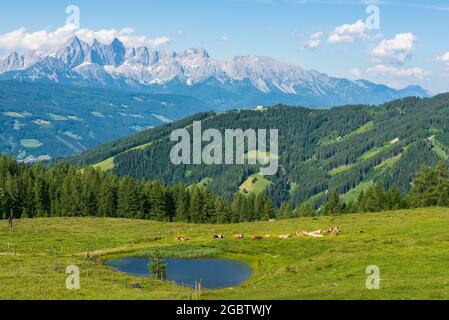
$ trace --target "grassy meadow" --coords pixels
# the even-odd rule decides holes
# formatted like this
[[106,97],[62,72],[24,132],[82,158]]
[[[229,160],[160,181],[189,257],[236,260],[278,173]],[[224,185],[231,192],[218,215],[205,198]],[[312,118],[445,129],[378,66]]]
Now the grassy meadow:
[[[12,233],[7,230],[7,221],[0,221],[0,299],[190,299],[192,290],[171,283],[158,281],[148,278],[130,276],[113,271],[101,262],[109,258],[123,255],[134,256],[144,256],[158,250],[166,256],[191,258],[196,257],[227,257],[248,263],[253,269],[253,275],[244,283],[237,287],[203,292],[199,299],[449,299],[449,209],[432,208],[370,214],[361,214],[227,225],[198,225],[104,218],[69,218],[27,219],[16,221]],[[327,228],[336,224],[342,228],[342,235],[335,237],[277,239],[278,235]],[[68,265],[79,265],[81,273],[81,290],[67,290],[65,286],[66,277],[65,270]],[[365,283],[368,276],[365,272],[368,265],[376,265],[381,269],[381,290],[366,290]],[[182,243],[175,242],[176,235],[188,236],[189,241]],[[221,240],[212,240],[212,234],[223,233],[228,237]],[[251,235],[272,236],[259,241],[251,241]],[[236,233],[245,233],[245,239],[237,240],[231,237]],[[141,283],[142,289],[130,289],[131,283]]]

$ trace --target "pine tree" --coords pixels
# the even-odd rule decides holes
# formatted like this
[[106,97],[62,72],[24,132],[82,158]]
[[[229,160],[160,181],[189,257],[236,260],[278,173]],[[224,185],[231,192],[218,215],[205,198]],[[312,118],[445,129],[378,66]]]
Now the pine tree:
[[284,202],[280,205],[282,206],[277,210],[276,214],[276,218],[279,219],[288,219],[293,217],[293,210],[291,206],[288,202]]
[[263,199],[263,203],[262,220],[266,221],[274,218],[275,214],[274,210],[274,206],[272,200],[265,194],[264,193]]
[[34,196],[35,208],[37,216],[42,217],[48,216],[50,207],[49,198],[47,187],[43,177],[39,175],[39,176],[36,177],[34,185]]
[[149,197],[150,198],[151,206],[150,217],[155,220],[159,221],[163,221],[166,219],[167,215],[166,202],[166,198],[164,189],[160,183],[155,182],[151,185]]
[[311,217],[316,215],[316,211],[315,210],[311,205],[310,203],[302,203],[297,209],[297,213],[299,217]]
[[104,217],[115,217],[117,209],[117,201],[118,183],[116,177],[112,175],[107,175],[103,180],[100,186],[98,193],[98,215]]
[[118,194],[117,207],[118,214],[122,217],[132,218],[134,216],[138,215],[142,210],[141,201],[139,193],[137,189],[134,181],[129,177],[125,177],[120,181],[119,185]]
[[175,220],[181,222],[189,222],[190,220],[189,209],[190,201],[189,194],[185,188],[186,187],[182,184],[176,187],[175,195],[176,207],[176,216]]
[[326,215],[332,215],[339,214],[343,212],[343,206],[340,200],[340,197],[336,190],[332,191],[328,201],[325,205],[324,208],[323,213]]
[[194,223],[200,223],[201,221],[203,209],[203,200],[202,196],[201,191],[197,186],[193,186],[190,193],[190,200],[189,211],[190,221]]

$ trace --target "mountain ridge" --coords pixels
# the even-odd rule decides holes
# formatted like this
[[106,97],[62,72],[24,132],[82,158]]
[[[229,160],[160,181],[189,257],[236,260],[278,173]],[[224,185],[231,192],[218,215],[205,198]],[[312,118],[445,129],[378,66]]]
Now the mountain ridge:
[[[281,62],[269,57],[255,56],[236,56],[229,60],[212,59],[205,48],[191,48],[181,52],[166,51],[144,46],[126,48],[120,40],[116,38],[109,44],[102,43],[95,39],[91,45],[74,36],[63,46],[55,50],[46,52],[30,52],[24,55],[13,53],[0,61],[0,79],[27,81],[42,81],[142,91],[153,93],[184,94],[193,91],[192,96],[201,99],[212,108],[221,109],[252,107],[260,104],[267,105],[279,103],[298,104],[310,107],[329,107],[351,103],[378,104],[390,100],[414,95],[424,97],[430,95],[419,86],[412,86],[398,90],[364,80],[353,81],[343,78],[332,77],[314,70],[306,70],[297,65]],[[52,59],[60,60],[62,65]]]

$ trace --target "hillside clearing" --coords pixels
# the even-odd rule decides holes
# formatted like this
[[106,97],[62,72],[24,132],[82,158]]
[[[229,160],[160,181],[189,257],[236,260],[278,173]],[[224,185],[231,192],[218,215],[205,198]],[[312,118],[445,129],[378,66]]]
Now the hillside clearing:
[[272,182],[260,174],[258,173],[248,177],[245,181],[239,188],[240,192],[247,193],[252,193],[257,194],[261,193],[267,189],[272,183]]

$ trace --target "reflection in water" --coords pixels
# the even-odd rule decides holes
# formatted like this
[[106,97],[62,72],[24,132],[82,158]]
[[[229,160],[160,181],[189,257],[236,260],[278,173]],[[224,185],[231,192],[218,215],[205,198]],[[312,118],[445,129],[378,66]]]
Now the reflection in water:
[[[211,289],[216,289],[230,287],[237,285],[248,279],[252,272],[251,268],[247,265],[237,261],[226,259],[214,259],[210,258],[198,259],[183,259],[169,258],[164,260],[167,264],[167,280],[190,287],[194,287],[195,283],[201,281],[204,288]],[[151,272],[149,265],[152,259],[144,258],[139,258],[125,257],[127,258],[116,259],[107,261],[107,265],[116,270],[130,275],[139,276],[150,276]]]

